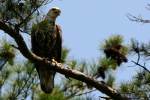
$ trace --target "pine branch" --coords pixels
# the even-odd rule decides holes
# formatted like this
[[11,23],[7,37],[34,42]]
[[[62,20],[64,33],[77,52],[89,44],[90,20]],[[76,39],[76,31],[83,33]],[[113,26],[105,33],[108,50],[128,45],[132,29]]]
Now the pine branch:
[[[46,5],[48,3],[47,1],[43,0],[37,7],[32,10],[34,11],[32,11],[23,19],[22,20],[19,24],[16,25],[19,27],[27,21],[33,14],[34,13],[43,5]],[[50,0],[52,1],[49,1],[50,3],[54,0]]]
[[55,61],[50,61],[46,59],[40,57],[34,54],[30,51],[29,50],[27,47],[23,38],[18,32],[14,30],[10,27],[1,21],[0,22],[0,29],[2,30],[10,36],[15,40],[18,46],[19,51],[21,52],[23,56],[30,60],[34,62],[37,62],[42,63],[46,65],[51,66],[50,68],[49,66],[49,70],[53,70],[62,74],[68,77],[70,77],[86,83],[100,91],[105,94],[116,100],[128,100],[128,98],[123,96],[114,89],[105,84],[94,79],[76,70],[68,69],[65,68],[62,64],[58,63]]
[[[34,68],[32,68],[32,69],[29,73],[29,75],[27,79],[25,80],[24,81],[24,85],[23,83],[22,87],[19,88],[17,94],[16,93],[16,98],[21,94],[27,85],[28,83],[31,78],[32,73],[34,70]],[[30,85],[31,85],[31,84],[30,83]],[[25,91],[24,92],[25,94]]]

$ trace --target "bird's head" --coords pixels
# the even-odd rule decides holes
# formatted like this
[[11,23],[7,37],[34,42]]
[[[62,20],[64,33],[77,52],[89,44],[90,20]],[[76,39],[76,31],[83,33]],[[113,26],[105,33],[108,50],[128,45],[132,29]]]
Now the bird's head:
[[54,7],[50,9],[47,15],[48,18],[55,19],[60,15],[61,11],[58,7]]

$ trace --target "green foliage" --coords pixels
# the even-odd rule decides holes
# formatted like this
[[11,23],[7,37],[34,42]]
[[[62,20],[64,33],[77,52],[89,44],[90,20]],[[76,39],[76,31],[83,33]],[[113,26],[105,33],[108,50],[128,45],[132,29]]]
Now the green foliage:
[[64,47],[62,49],[62,56],[61,57],[62,63],[65,63],[67,59],[69,51],[70,50]]
[[125,93],[129,92],[129,84],[125,83],[122,83],[120,87],[120,91]]
[[123,43],[123,37],[120,35],[114,35],[110,36],[107,40],[106,39],[103,45],[100,47],[103,49],[111,48],[114,47],[121,46],[121,49],[119,50],[121,54],[126,55],[127,55],[128,51],[128,47],[124,46]]
[[77,66],[77,61],[76,60],[72,60],[68,62],[68,65],[72,68],[70,69],[75,69]]
[[116,61],[112,59],[104,58],[102,58],[101,60],[100,58],[99,65],[106,70],[111,68],[115,70],[117,66]]
[[[11,70],[10,71],[8,67],[5,67],[2,71],[0,71],[0,87],[2,87],[7,79],[8,79],[11,73]],[[0,89],[2,89],[0,88]],[[1,90],[0,91],[1,91]]]
[[10,26],[14,28],[17,28],[19,31],[24,32],[29,34],[28,32],[30,31],[31,27],[31,23],[35,20],[35,16],[38,17],[36,16],[41,17],[42,15],[42,14],[39,16],[39,10],[41,6],[48,4],[49,1],[52,1],[50,0],[1,0],[0,3],[0,18],[2,22],[3,20],[5,24],[6,23]]
[[[111,63],[112,64],[112,68],[115,69],[116,69],[117,66],[121,66],[120,65],[123,61],[126,62],[125,58],[126,59],[125,55],[126,56],[128,53],[128,47],[124,45],[123,44],[123,37],[120,35],[113,35],[106,40],[105,41],[105,42],[102,46],[102,51],[103,49],[106,56],[106,59],[109,59],[106,61],[110,62],[109,64]],[[116,65],[115,63],[116,61]],[[111,61],[108,61],[109,60]]]
[[[106,74],[112,70],[110,69],[116,70],[118,66],[119,66],[123,63],[121,62],[127,62],[127,60],[126,56],[128,53],[128,47],[124,45],[123,44],[123,37],[120,35],[113,35],[111,36],[107,39],[106,39],[104,43],[100,46],[103,51],[105,55],[105,57],[101,57],[99,60],[98,65],[96,69],[97,69],[97,70],[96,74],[95,72],[96,78],[101,77],[104,79],[105,79],[105,74]],[[111,77],[108,76],[108,80],[107,81],[111,83],[112,82],[113,84],[115,80]]]
[[115,81],[115,77],[114,77],[111,75],[109,75],[107,80],[106,83],[108,85],[111,87],[113,87]]
[[140,72],[138,72],[134,77],[132,81],[127,83],[126,82],[122,83],[120,87],[120,91],[125,95],[129,97],[130,95],[130,98],[137,98],[139,100],[149,100],[149,95],[150,83],[149,85],[150,81],[149,82],[150,78],[150,74],[148,72],[142,71]]
[[49,26],[48,28],[49,25],[47,20],[43,20],[45,21],[41,21],[40,23],[36,24],[35,23],[32,27],[32,32],[35,33],[33,32],[37,31],[41,33],[47,33],[49,30]]
[[[134,98],[138,100],[149,100],[149,96],[150,84],[149,85],[150,81],[150,74],[148,70],[145,70],[147,68],[145,63],[142,68],[146,68],[145,69],[137,72],[137,73],[132,79],[130,82],[123,82],[125,83],[121,84],[120,89],[120,91],[125,95],[131,98]],[[136,40],[132,39],[131,41],[130,52],[131,53],[137,54],[138,60],[136,62],[140,65],[141,65],[140,62],[141,62],[143,58],[149,58],[145,61],[149,63],[150,51],[149,53],[150,49],[149,47],[150,43],[144,44],[146,43],[140,43]]]
[[59,90],[59,88],[55,88],[51,94],[45,94],[43,93],[39,94],[39,96],[37,100],[66,100],[66,99],[62,91]]
[[[66,97],[70,99],[71,98],[74,100],[76,100],[77,99],[75,95],[80,94],[80,93],[82,94],[87,87],[87,85],[89,89],[90,89],[94,88],[88,85],[89,84],[84,84],[83,82],[70,78],[66,79],[67,80],[63,79],[62,78],[63,82],[62,87],[62,91],[65,93]],[[67,61],[66,64],[73,69],[75,69],[86,74],[90,76],[93,76],[93,69],[95,69],[93,65],[96,63],[92,64],[88,63],[85,61],[84,60],[80,62],[76,60],[70,60],[72,61]],[[82,100],[85,100],[83,99],[79,98]],[[93,66],[92,68],[90,67]],[[75,99],[74,97],[75,96]]]
[[[32,86],[36,85],[38,84],[38,80],[37,73],[33,68],[35,67],[29,65],[31,65],[29,62],[24,63],[23,65],[15,64],[12,66],[8,66],[8,65],[3,68],[3,70],[1,70],[1,74],[2,74],[0,79],[1,83],[4,83],[0,86],[2,86],[3,89],[4,87],[4,92],[2,97],[0,97],[7,100],[10,99],[12,100],[13,99],[17,100],[15,99],[26,99],[30,93],[31,91]],[[30,67],[31,67],[30,70],[31,69],[29,73],[29,66]],[[38,88],[35,89],[38,90]],[[7,88],[8,87],[10,88]]]
[[106,40],[105,41],[103,45],[102,44],[102,48],[110,48],[110,47],[122,44],[123,40],[123,37],[120,35],[111,35],[113,36],[109,36],[111,37]]
[[136,54],[140,53],[140,55],[144,57],[149,59],[150,57],[150,43],[140,43],[136,40],[135,39],[131,39],[130,52],[132,53],[136,53]]
[[127,46],[123,46],[120,50],[121,54],[125,55],[125,57],[128,53],[128,51],[129,51]]
[[7,59],[8,63],[11,65],[13,65],[14,64],[15,52],[14,48],[8,43],[10,42],[8,42],[4,39],[0,41],[2,45],[1,44],[0,53],[0,58]]

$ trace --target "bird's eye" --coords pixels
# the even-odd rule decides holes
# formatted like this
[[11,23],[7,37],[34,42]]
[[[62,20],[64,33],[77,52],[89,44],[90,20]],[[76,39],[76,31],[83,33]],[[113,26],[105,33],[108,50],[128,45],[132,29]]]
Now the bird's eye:
[[54,7],[53,9],[50,10],[55,11]]

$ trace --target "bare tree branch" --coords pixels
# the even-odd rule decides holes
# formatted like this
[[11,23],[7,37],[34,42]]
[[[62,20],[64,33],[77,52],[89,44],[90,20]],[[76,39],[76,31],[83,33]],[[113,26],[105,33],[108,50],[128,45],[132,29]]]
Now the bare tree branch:
[[105,84],[94,79],[76,70],[68,69],[65,68],[62,64],[58,63],[55,61],[48,61],[47,59],[43,58],[40,57],[34,54],[30,51],[29,50],[27,47],[27,46],[24,41],[23,37],[18,32],[14,30],[10,27],[1,21],[0,22],[0,29],[2,30],[10,36],[15,40],[18,46],[19,51],[21,52],[23,56],[30,60],[34,62],[37,62],[42,63],[46,65],[50,65],[49,70],[55,70],[55,71],[60,73],[68,77],[71,77],[78,80],[86,83],[92,86],[103,93],[107,95],[116,100],[128,100],[128,98],[123,96],[114,89]]
[[[33,70],[34,72],[34,68],[32,68],[32,69],[29,73],[29,75],[27,79],[25,80],[23,81],[25,81],[22,87],[19,88],[17,94],[16,95],[16,99],[22,92],[25,93],[25,91],[22,91],[26,88],[27,84],[29,81],[30,79],[31,81],[31,77]],[[33,84],[28,84],[31,85]],[[27,87],[28,88],[29,88],[29,86]],[[27,89],[27,90],[28,90],[29,89]]]
[[146,68],[145,64],[143,65],[142,66],[139,62],[141,57],[140,51],[141,51],[139,47],[139,43],[137,41],[136,46],[132,46],[133,50],[137,55],[138,59],[137,57],[137,61],[130,61],[132,62],[136,65],[137,65],[142,68],[146,71],[150,73],[150,70]]
[[113,100],[111,98],[102,96],[98,96],[101,98],[107,100]]
[[139,62],[132,61],[132,62],[142,68],[146,71],[150,73],[150,70],[148,69],[144,66],[138,63]]
[[132,21],[144,23],[150,23],[150,20],[146,20],[144,19],[140,16],[137,17],[131,14],[127,14],[127,18]]
[[79,96],[90,93],[96,91],[96,89],[94,89],[83,93],[77,94],[74,96]]

